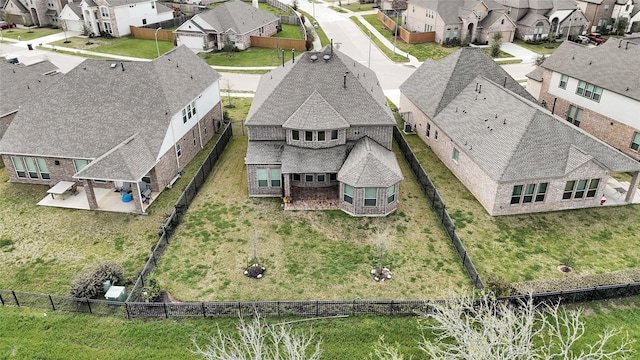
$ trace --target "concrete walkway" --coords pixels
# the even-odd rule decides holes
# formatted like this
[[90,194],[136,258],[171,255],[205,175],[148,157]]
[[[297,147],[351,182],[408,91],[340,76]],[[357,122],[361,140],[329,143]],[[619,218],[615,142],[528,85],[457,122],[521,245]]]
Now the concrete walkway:
[[501,50],[514,56],[511,58],[504,58],[498,60],[505,60],[520,59],[524,63],[534,63],[535,61],[540,55],[532,51],[525,48],[514,43],[508,42],[504,42],[501,46]]

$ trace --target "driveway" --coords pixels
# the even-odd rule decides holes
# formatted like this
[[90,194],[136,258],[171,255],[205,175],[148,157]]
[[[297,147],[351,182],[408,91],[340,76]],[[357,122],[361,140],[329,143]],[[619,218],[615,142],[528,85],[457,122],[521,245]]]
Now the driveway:
[[540,55],[530,50],[511,42],[502,42],[501,50],[508,53],[513,55],[513,57],[517,59],[521,59],[523,63],[535,62],[535,59],[539,57]]

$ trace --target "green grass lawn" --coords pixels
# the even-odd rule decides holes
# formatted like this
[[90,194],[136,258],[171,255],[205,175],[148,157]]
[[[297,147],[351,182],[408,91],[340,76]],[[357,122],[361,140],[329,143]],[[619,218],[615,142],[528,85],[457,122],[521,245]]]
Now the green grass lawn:
[[[419,299],[442,296],[449,288],[460,290],[469,289],[470,283],[456,255],[403,159],[399,160],[405,179],[401,185],[400,202],[397,212],[384,218],[355,218],[338,211],[281,211],[279,198],[248,198],[246,172],[243,160],[246,153],[247,137],[234,137],[179,227],[155,273],[162,286],[178,299],[198,301],[313,299]],[[382,283],[373,282],[369,272],[375,263],[375,228],[389,229],[393,235],[387,246],[386,262],[394,273],[393,280]],[[252,257],[249,240],[253,236],[259,237],[257,254],[268,271],[263,279],[257,280],[245,277],[242,273]]]
[[282,24],[282,31],[275,34],[273,37],[285,38],[298,39],[304,39],[300,26],[296,25],[288,24]]
[[47,186],[9,183],[6,169],[0,169],[0,207],[2,211],[2,225],[0,229],[0,261],[2,268],[0,275],[0,289],[59,295],[66,295],[71,282],[79,272],[104,260],[114,260],[122,263],[126,269],[125,277],[131,279],[135,278],[144,265],[151,249],[158,241],[158,228],[165,220],[165,216],[170,214],[182,190],[190,180],[216,141],[212,139],[201,153],[185,168],[183,177],[178,180],[172,189],[163,191],[148,209],[148,215],[139,215],[38,206],[37,202],[46,196]]
[[[13,28],[9,29],[5,29],[1,31],[3,37],[8,38],[16,39],[17,40],[19,36],[22,41],[27,41],[38,38],[58,33],[63,31],[61,29],[43,28],[28,28],[30,29],[22,28]],[[35,46],[39,44],[34,44]]]
[[[509,58],[513,57],[513,55],[508,53],[501,50],[500,50],[498,55],[496,58],[496,59],[505,58]],[[491,56],[491,49],[489,48],[483,48],[483,51],[489,56]]]
[[[50,44],[55,46],[78,49],[100,53],[117,55],[134,57],[148,59],[155,59],[157,55],[156,41],[152,39],[140,39],[127,36],[123,37],[109,39],[103,38],[94,38],[90,39],[86,38],[76,37],[68,38],[72,43],[64,43],[64,39]],[[169,51],[175,47],[171,41],[158,41],[158,46],[161,55]]]
[[[282,64],[282,51],[276,49],[251,47],[243,51],[227,53],[226,52],[212,53],[198,53],[209,65],[228,66],[234,66],[241,67],[246,66],[250,67],[255,66],[277,66]],[[291,61],[291,50],[285,50],[285,61]],[[302,52],[296,51],[296,58]]]
[[339,7],[333,6],[331,6],[327,7],[337,12],[342,13],[347,13],[347,11]]
[[[218,327],[226,334],[235,334],[236,318],[163,320],[128,320],[121,318],[13,307],[0,307],[0,359],[199,359],[188,350],[193,348],[192,337],[204,345],[206,337],[215,333]],[[421,332],[417,328],[417,317],[358,316],[345,319],[327,319],[293,323],[292,330],[308,332],[311,327],[316,337],[322,339],[322,359],[368,359],[379,336],[384,335],[385,342],[397,345],[406,358],[423,359],[425,354],[415,348]],[[603,301],[569,306],[573,308],[580,306],[584,308],[583,318],[586,324],[583,344],[595,342],[605,328],[615,327],[623,330],[632,339],[640,339],[640,297]],[[267,318],[266,323],[271,324],[296,319],[277,319]],[[633,345],[636,355],[640,349],[640,342],[636,341]],[[426,333],[428,339],[433,335]]]
[[518,45],[528,49],[538,54],[551,55],[562,43],[563,42],[558,42],[538,44],[529,44],[524,41],[520,39],[514,39],[514,43]]
[[[424,61],[428,59],[438,60],[443,58],[459,49],[459,47],[444,47],[434,42],[417,44],[406,44],[398,37],[396,44],[397,48],[414,56],[420,61]],[[370,15],[364,15],[363,18],[377,29],[379,29],[379,32],[392,43],[394,42],[394,36],[395,34],[385,29],[383,23],[377,19],[377,15],[374,14]]]
[[77,56],[86,58],[101,59],[113,59],[107,54],[103,55],[105,56],[100,56],[89,54],[84,54],[80,52],[76,51],[71,51],[61,50],[58,48],[53,49],[48,47],[40,46],[37,47],[38,50],[50,51],[58,53]]
[[[393,53],[391,49],[387,48],[376,36],[370,35],[371,39],[382,52],[391,60],[395,62],[407,62],[410,60],[403,56]],[[351,15],[350,19],[366,34],[369,34],[369,29],[363,24],[359,21],[357,17]],[[400,49],[400,46],[397,47]],[[393,42],[393,38],[391,41]]]
[[373,10],[377,9],[377,7],[375,3],[364,4],[360,4],[359,1],[355,0],[342,0],[344,1],[340,1],[342,7],[346,9],[350,10],[354,12],[359,12]]
[[457,231],[481,276],[486,279],[489,274],[498,274],[510,282],[560,278],[568,276],[556,270],[559,264],[571,261],[575,272],[572,276],[598,274],[621,270],[640,268],[640,221],[640,205],[583,209],[533,214],[491,217],[474,197],[440,161],[426,144],[416,135],[406,135],[407,140],[443,198],[456,225]]
[[289,11],[285,11],[267,4],[268,3],[263,3],[259,2],[258,5],[260,10],[262,10],[270,12],[276,15],[294,15]]

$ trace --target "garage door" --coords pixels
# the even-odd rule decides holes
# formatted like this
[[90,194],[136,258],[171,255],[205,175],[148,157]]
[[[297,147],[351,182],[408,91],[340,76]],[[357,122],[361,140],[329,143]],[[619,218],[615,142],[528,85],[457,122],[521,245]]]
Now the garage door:
[[195,36],[191,35],[178,34],[177,38],[178,42],[178,45],[185,45],[189,48],[192,49],[203,50],[204,46],[204,42],[203,37],[205,35],[199,35]]
[[[501,31],[502,37],[502,42],[511,42],[512,40],[512,31],[503,31],[502,33]],[[492,35],[493,37],[493,34]]]

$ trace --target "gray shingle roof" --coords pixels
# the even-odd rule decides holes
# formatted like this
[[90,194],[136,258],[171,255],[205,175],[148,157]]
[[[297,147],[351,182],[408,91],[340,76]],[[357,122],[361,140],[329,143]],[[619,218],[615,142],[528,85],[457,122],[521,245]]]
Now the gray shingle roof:
[[[491,11],[485,18],[483,18],[479,25],[480,26],[487,28],[494,24],[500,18],[504,15],[504,14],[495,11]],[[503,39],[503,41],[509,40],[507,39]]]
[[[441,112],[433,119],[439,128],[457,144],[460,152],[468,156],[483,169],[492,179],[501,182],[560,177],[590,161],[594,161],[612,172],[631,171],[640,171],[640,163],[623,154],[601,141],[556,116],[552,116],[547,110],[534,103],[520,97],[499,85],[479,75]],[[482,86],[480,94],[475,91],[475,82]]]
[[282,124],[283,128],[305,130],[321,130],[342,129],[347,128],[350,126],[343,117],[316,91],[314,91],[305,102]]
[[547,22],[545,23],[549,24],[547,17],[542,14],[531,11],[530,11],[517,22],[520,25],[529,26],[527,27],[532,27],[537,23],[540,21]]
[[502,85],[506,80],[506,87],[529,100],[536,101],[529,93],[481,49],[467,47],[461,49],[456,52],[437,62],[430,60],[424,62],[400,87],[401,92],[427,115],[432,118],[449,104],[458,94],[464,88],[478,75],[482,75]]
[[[0,60],[0,78],[3,78],[0,82],[0,116],[16,111],[21,104],[32,101],[37,95],[40,92],[62,78],[62,74],[56,72],[58,67],[48,61],[44,61],[27,66],[20,64],[11,64]],[[55,72],[49,75],[44,75],[53,72]]]
[[238,34],[244,34],[251,31],[278,20],[278,17],[271,13],[263,10],[257,9],[239,0],[232,0],[222,4],[211,10],[196,15],[190,20],[206,32],[210,32],[221,33],[230,30]]
[[98,5],[92,0],[82,0],[86,2],[89,7],[95,7]]
[[314,149],[285,145],[282,155],[282,173],[337,173],[343,165],[346,155],[346,145],[341,145],[329,148]]
[[339,181],[350,185],[354,187],[388,187],[403,180],[402,173],[395,157],[394,153],[384,147],[368,137],[362,137],[356,144],[349,154],[342,168],[338,173],[337,177]]
[[543,76],[544,70],[542,67],[538,66],[532,71],[525,75],[527,77],[540,82],[543,81]]
[[[315,91],[350,125],[381,125],[394,126],[395,122],[374,72],[338,51],[334,49],[332,57],[327,61],[323,60],[323,55],[330,55],[330,48],[326,47],[320,52],[305,52],[293,62],[289,61],[284,67],[279,67],[262,76],[246,122],[246,126],[259,125],[282,126],[305,102]],[[310,56],[316,56],[318,60],[312,61]],[[344,86],[346,73],[346,89]]]
[[246,165],[267,164],[281,164],[281,158],[282,152],[286,143],[285,141],[249,141],[245,161]]
[[149,0],[105,0],[106,3],[110,6],[115,7],[119,6],[128,5],[145,2],[149,2]]
[[[135,62],[88,59],[65,75],[19,111],[0,142],[0,152],[6,153],[69,158],[97,159],[116,147],[136,133],[156,158],[169,127],[170,118],[217,81],[220,75],[186,47],[181,46],[150,62]],[[136,162],[135,155],[129,155],[128,161]]]
[[152,153],[140,134],[135,134],[120,144],[110,151],[90,163],[73,177],[83,179],[96,179],[118,181],[139,181],[142,175],[147,173],[155,166],[157,154]]
[[71,11],[77,15],[80,19],[84,19],[81,6],[80,7],[80,3],[68,3],[68,4],[64,6],[68,6]]
[[408,0],[408,8],[410,12],[412,3],[423,8],[431,9],[437,12],[439,17],[447,24],[451,24],[460,22],[459,14],[460,10],[464,5],[466,0]]
[[632,44],[626,45],[626,40],[611,39],[603,44],[592,48],[570,42],[564,42],[541,66],[546,69],[565,74],[570,77],[585,81],[630,98],[640,101],[640,45]]

